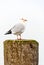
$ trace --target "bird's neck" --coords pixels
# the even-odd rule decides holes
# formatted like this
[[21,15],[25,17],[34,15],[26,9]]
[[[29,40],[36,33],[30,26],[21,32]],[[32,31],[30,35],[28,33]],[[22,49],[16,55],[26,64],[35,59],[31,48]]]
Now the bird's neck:
[[21,24],[26,25],[26,23],[22,22],[20,22]]

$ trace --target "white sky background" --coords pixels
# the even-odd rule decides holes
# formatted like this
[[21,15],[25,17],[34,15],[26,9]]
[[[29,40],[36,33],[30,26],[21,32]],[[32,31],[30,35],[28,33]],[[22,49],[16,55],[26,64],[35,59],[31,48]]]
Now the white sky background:
[[3,57],[4,59],[3,52],[4,54],[3,49],[3,41],[7,39],[16,39],[16,36],[12,35],[4,36],[4,33],[7,31],[17,23],[21,20],[18,20],[22,17],[27,18],[28,21],[26,25],[26,29],[24,33],[22,34],[22,38],[30,39],[37,40],[39,43],[39,65],[44,65],[44,50],[43,52],[44,46],[44,0],[0,0],[0,65],[3,65],[4,63]]

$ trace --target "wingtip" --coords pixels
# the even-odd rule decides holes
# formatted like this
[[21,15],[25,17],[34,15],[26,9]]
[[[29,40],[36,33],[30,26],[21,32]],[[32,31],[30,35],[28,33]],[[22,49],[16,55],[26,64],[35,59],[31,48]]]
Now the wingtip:
[[6,35],[7,35],[7,33],[3,34]]
[[12,31],[10,29],[8,32],[3,35],[12,34]]

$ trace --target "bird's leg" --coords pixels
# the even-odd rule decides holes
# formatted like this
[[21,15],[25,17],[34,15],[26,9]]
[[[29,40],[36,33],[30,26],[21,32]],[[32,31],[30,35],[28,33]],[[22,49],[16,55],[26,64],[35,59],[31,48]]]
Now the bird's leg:
[[21,35],[19,35],[19,39],[17,34],[17,36],[18,41],[20,39],[21,41]]
[[20,36],[20,41],[21,39],[21,34]]
[[18,40],[18,36],[17,34],[17,38]]

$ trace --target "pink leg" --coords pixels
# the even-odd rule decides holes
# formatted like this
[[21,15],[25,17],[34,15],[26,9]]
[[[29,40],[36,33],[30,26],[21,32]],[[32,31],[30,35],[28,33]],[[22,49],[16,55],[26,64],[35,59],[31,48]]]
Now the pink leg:
[[18,36],[17,34],[17,38],[18,40]]
[[20,37],[19,39],[17,34],[17,40],[19,40],[20,39],[21,41],[21,35],[18,36]]
[[20,41],[21,39],[21,34],[20,36]]

